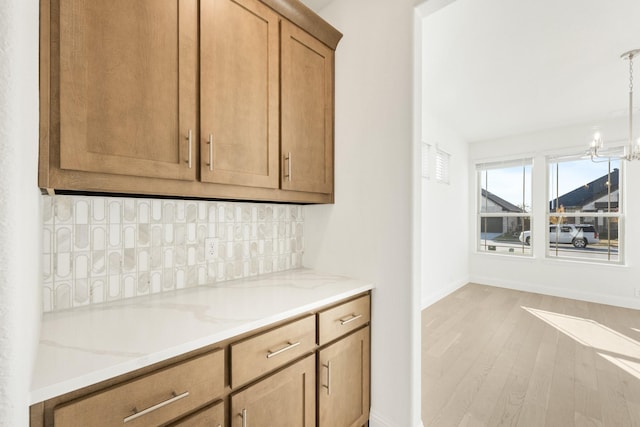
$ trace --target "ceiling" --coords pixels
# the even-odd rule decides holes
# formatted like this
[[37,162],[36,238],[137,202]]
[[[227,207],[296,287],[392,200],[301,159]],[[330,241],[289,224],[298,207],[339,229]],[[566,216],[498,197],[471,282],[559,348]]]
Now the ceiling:
[[[615,117],[625,117],[628,107],[629,63],[619,58],[622,53],[640,47],[640,0],[457,0],[425,18],[423,29],[423,105],[435,119],[445,124],[469,142],[489,139],[580,123],[599,123]],[[634,62],[636,87],[640,93],[640,55]],[[640,97],[636,96],[635,105],[640,105]]]

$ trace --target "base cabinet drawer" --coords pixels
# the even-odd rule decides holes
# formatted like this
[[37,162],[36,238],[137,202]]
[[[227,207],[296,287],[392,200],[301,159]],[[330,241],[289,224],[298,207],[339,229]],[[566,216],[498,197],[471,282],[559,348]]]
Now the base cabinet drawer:
[[344,335],[357,329],[370,322],[370,296],[366,295],[359,298],[341,304],[318,313],[319,345],[324,345]]
[[365,424],[369,418],[370,400],[370,327],[366,327],[332,344],[318,352],[318,375],[317,379],[318,407],[318,427],[359,427]]
[[314,314],[300,319],[268,331],[261,333],[239,342],[230,345],[231,371],[231,388],[237,388],[302,356],[315,350],[316,323]]
[[201,427],[205,426],[210,427],[225,427],[226,425],[224,415],[224,401],[219,401],[219,402],[204,408],[170,425],[169,427]]
[[89,426],[96,427],[125,425],[129,427],[160,425],[171,421],[221,396],[224,391],[224,350],[218,349],[151,374],[62,405],[54,409],[54,423],[55,427],[80,426]]
[[316,403],[315,386],[316,382],[315,367],[315,355],[311,355],[241,391],[231,395],[231,427],[315,427],[316,413]]

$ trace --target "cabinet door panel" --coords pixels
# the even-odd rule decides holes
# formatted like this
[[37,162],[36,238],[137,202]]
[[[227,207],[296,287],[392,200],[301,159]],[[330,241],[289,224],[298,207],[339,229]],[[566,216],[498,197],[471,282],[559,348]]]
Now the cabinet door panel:
[[268,427],[272,426],[285,427],[315,427],[315,356],[311,355],[300,361],[271,376],[264,379],[231,397],[231,427],[240,427],[244,425],[255,427]]
[[[60,167],[66,169],[139,176],[193,180],[195,176],[194,146],[189,149],[188,133],[191,129],[194,144],[196,130],[197,0],[118,0],[102,1],[60,0],[60,94]],[[192,152],[192,167],[187,163]]]
[[331,49],[297,27],[287,22],[283,22],[281,31],[282,67],[281,89],[282,133],[282,189],[323,193],[331,193],[333,189],[333,85],[334,53]]
[[226,426],[224,414],[224,402],[221,401],[217,403],[200,410],[195,413],[188,416],[171,425],[170,427],[199,427],[203,426],[220,427]]
[[274,188],[278,188],[279,98],[279,67],[278,16],[272,10],[255,0],[212,0],[202,2],[201,11],[201,172],[202,181]]
[[368,326],[323,349],[319,352],[318,373],[318,395],[319,427],[332,427],[336,426],[353,427],[362,426],[369,418],[370,350],[369,326]]

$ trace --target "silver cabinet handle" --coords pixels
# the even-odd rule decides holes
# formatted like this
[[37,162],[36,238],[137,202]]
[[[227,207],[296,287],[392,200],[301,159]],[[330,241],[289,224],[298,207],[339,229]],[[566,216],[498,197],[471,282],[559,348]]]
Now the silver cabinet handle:
[[131,415],[123,419],[123,422],[126,423],[134,420],[140,417],[163,407],[170,404],[189,396],[189,392],[188,391],[178,395],[174,392],[172,392],[172,397],[164,401],[143,410],[138,412],[136,408],[133,409],[134,414]]
[[296,342],[294,343],[288,342],[288,345],[276,351],[273,351],[273,353],[270,349],[267,353],[266,357],[269,358],[276,356],[280,354],[296,347],[301,344],[299,343],[301,342]]
[[340,319],[341,325],[345,325],[350,323],[362,317],[362,314],[356,315],[357,314],[352,314],[350,318],[346,319]]
[[243,409],[241,414],[242,420],[242,427],[247,427],[247,410],[245,409]]
[[321,386],[327,389],[327,394],[330,395],[331,393],[331,362],[329,361],[328,360],[326,365],[323,364],[322,366],[326,368],[327,368],[327,385],[326,385]]
[[190,128],[188,131],[187,141],[188,139],[188,161],[187,159],[188,167],[191,168],[192,168],[192,131]]
[[285,161],[287,161],[287,171],[285,174],[285,178],[287,178],[290,183],[291,181],[291,176],[292,164],[291,166],[292,161],[291,152],[288,152],[286,156],[285,157]]
[[209,170],[212,171],[213,169],[213,134],[209,134],[208,142],[209,146],[209,164],[208,162]]

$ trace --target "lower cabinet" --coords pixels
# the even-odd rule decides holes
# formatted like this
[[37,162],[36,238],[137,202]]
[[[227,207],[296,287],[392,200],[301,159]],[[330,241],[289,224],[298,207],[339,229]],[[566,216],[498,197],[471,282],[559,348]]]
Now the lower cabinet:
[[204,408],[170,425],[170,427],[199,427],[203,426],[214,427],[226,427],[224,405],[223,400]]
[[30,409],[31,427],[138,426],[195,427],[202,426],[225,427],[359,427],[368,424],[370,402],[370,294],[366,293],[293,319],[241,335],[196,351],[194,357],[186,354],[155,369],[151,367],[115,378],[35,404]]
[[370,327],[367,326],[318,351],[318,427],[359,427],[365,424],[369,418],[370,396]]
[[266,427],[270,426],[287,427],[311,427],[315,425],[316,414],[315,409],[315,355],[311,355],[276,373],[262,380],[237,393],[231,395],[231,427]]

